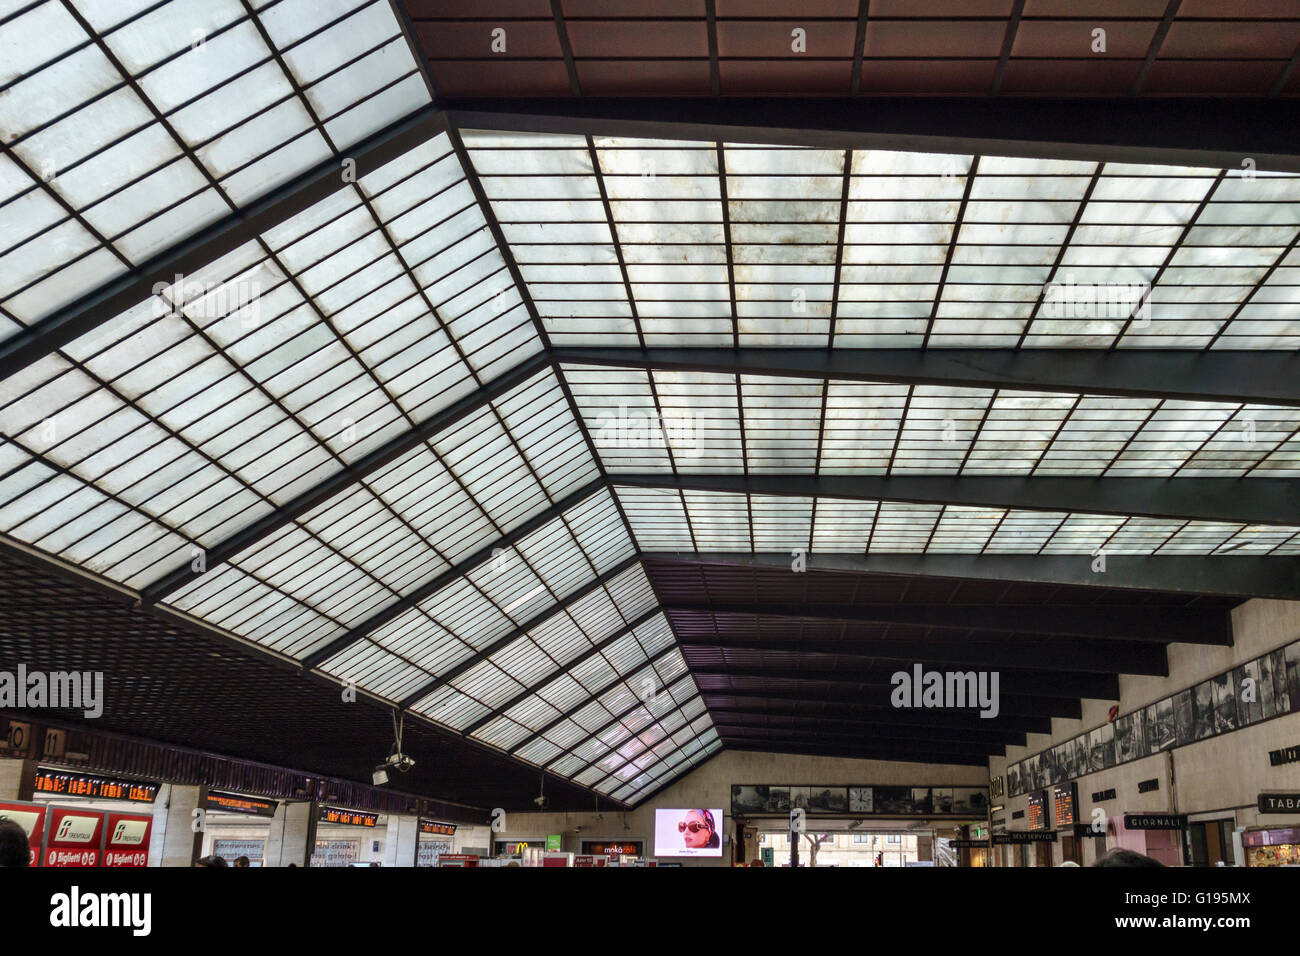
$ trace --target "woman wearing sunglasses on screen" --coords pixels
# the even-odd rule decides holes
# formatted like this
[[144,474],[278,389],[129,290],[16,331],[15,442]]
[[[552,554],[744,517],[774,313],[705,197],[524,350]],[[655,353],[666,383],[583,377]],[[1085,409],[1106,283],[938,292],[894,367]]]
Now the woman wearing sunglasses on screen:
[[678,823],[678,831],[682,834],[685,847],[693,849],[698,848],[711,848],[720,846],[719,836],[716,831],[713,816],[710,811],[702,809],[688,811],[683,820]]

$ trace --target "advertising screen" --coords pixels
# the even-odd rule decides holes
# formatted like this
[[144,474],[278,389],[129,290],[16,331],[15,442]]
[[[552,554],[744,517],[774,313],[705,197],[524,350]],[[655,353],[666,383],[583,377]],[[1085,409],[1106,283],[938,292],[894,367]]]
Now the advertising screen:
[[666,857],[722,857],[722,838],[723,810],[719,809],[657,809],[655,813],[655,856]]

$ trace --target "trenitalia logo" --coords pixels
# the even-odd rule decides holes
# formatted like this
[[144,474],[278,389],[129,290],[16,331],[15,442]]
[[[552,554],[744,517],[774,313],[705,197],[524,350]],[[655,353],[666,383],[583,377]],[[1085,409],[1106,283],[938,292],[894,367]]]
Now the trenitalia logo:
[[143,843],[148,825],[146,821],[121,820],[117,822],[109,842],[115,845],[138,845]]
[[94,837],[99,818],[82,816],[67,815],[62,818],[54,839],[61,843],[89,843]]

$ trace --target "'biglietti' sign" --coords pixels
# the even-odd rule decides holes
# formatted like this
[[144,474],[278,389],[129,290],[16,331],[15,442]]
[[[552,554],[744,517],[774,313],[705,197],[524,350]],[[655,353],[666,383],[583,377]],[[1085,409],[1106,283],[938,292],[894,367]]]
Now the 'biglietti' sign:
[[1260,793],[1258,797],[1258,813],[1265,814],[1300,813],[1300,793]]
[[1057,841],[1057,835],[1055,831],[1022,831],[992,835],[992,841],[994,845],[1007,845],[1037,843],[1042,842],[1053,843]]
[[1179,830],[1187,827],[1187,814],[1168,814],[1152,813],[1150,814],[1124,814],[1124,825],[1126,829],[1145,830]]

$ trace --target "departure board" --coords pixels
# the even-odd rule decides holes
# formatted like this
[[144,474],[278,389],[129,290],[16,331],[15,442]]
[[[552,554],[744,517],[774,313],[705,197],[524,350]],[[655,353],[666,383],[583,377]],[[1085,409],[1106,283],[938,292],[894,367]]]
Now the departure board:
[[1034,831],[1048,830],[1046,812],[1046,791],[1037,791],[1028,795],[1028,810],[1027,814],[1029,830]]
[[1055,829],[1067,829],[1073,826],[1077,821],[1077,784],[1072,783],[1056,785],[1053,789],[1053,811]]

